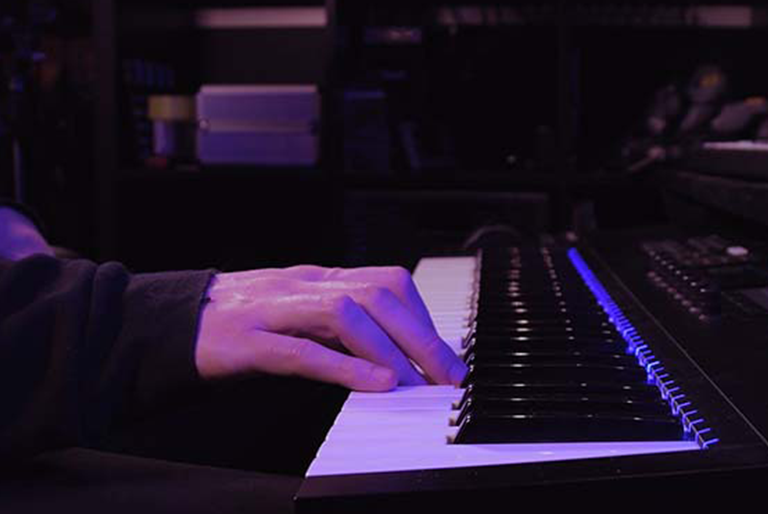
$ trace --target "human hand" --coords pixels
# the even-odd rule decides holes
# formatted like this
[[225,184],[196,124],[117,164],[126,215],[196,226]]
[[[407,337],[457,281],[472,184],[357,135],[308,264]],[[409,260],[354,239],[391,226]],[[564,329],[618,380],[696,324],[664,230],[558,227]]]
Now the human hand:
[[396,268],[331,269],[312,266],[299,266],[282,270],[272,269],[218,274],[209,291],[210,302],[202,310],[195,359],[199,374],[206,379],[226,378],[260,372],[281,375],[293,375],[320,381],[334,383],[359,391],[386,391],[398,385],[414,385],[430,383],[459,384],[466,373],[466,366],[438,335],[427,310],[407,270]]
[[10,260],[19,260],[36,254],[53,255],[53,251],[37,228],[34,223],[21,213],[13,208],[0,206],[0,256]]

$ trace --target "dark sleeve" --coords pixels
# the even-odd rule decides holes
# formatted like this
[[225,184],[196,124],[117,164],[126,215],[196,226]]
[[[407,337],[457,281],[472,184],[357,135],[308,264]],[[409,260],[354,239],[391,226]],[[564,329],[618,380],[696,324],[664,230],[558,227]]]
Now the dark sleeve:
[[194,364],[194,349],[199,311],[212,275],[212,271],[132,275],[119,263],[98,265],[87,261],[66,261],[44,256],[34,256],[18,262],[0,260],[0,461],[27,456],[53,448],[92,444],[126,419],[145,415],[200,383]]

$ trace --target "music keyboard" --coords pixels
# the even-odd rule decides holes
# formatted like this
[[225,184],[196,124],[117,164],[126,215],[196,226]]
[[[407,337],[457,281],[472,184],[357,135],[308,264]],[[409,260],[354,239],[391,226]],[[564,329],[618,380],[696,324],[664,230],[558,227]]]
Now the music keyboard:
[[[557,443],[477,444],[450,444],[460,430],[448,422],[460,412],[455,408],[468,391],[450,386],[400,387],[391,393],[352,393],[343,408],[307,473],[308,477],[345,474],[432,469],[564,460],[664,452],[700,450],[701,446],[694,440],[625,441],[608,443],[604,441]],[[414,280],[432,315],[438,332],[457,354],[464,355],[467,349],[461,346],[471,331],[478,286],[479,271],[476,257],[422,259],[414,272]]]
[[[403,507],[425,497],[451,513],[466,505],[460,494],[464,489],[483,489],[493,497],[514,490],[516,495],[543,484],[555,491],[558,484],[579,483],[586,491],[619,477],[701,476],[701,472],[768,462],[764,438],[743,418],[677,342],[656,325],[617,280],[592,257],[588,265],[579,250],[554,255],[560,263],[554,274],[562,275],[564,258],[575,273],[571,278],[557,277],[554,297],[567,300],[557,317],[544,316],[544,300],[537,294],[526,293],[526,316],[515,316],[523,324],[502,323],[489,329],[481,324],[489,311],[508,316],[511,310],[488,304],[480,310],[481,297],[494,289],[479,273],[480,261],[473,257],[423,259],[413,275],[442,337],[470,363],[470,375],[464,389],[441,386],[401,388],[391,393],[352,393],[310,467],[297,499],[300,511],[319,512],[331,506],[336,511],[383,510],[381,499]],[[594,423],[606,399],[615,402],[616,387],[611,388],[611,377],[630,382],[613,384],[631,390],[635,400],[644,399],[647,385],[678,421],[678,431],[658,430],[646,423],[657,416],[640,416],[641,424]],[[504,418],[496,415],[511,408],[494,393],[508,393],[516,384],[496,378],[510,372],[524,378],[531,394],[523,399],[552,417],[542,423],[528,407]],[[613,341],[618,335],[627,353],[614,359],[634,358],[636,370],[623,365],[606,367],[571,359],[581,343],[592,358],[604,351],[602,341]],[[571,290],[576,275],[613,326],[606,328],[584,301],[584,292],[556,291],[565,281]],[[491,421],[462,442],[460,433],[467,423],[460,418],[475,393],[474,417]],[[502,352],[502,366],[484,360],[489,355],[499,358],[496,340],[514,340],[522,355],[520,363]],[[556,408],[558,399],[571,400],[583,385],[587,417],[582,417],[582,404]],[[525,370],[534,356],[546,365],[532,371],[557,380],[531,381]],[[512,288],[502,287],[505,301],[515,304],[522,280]],[[559,352],[553,362],[548,355],[552,348],[568,347],[568,363]],[[594,375],[603,377],[598,382],[573,380]],[[535,341],[544,356],[531,351]],[[534,292],[543,285],[534,279]],[[647,408],[638,402],[629,408]],[[472,356],[479,356],[474,370]],[[550,322],[537,327],[543,318]]]

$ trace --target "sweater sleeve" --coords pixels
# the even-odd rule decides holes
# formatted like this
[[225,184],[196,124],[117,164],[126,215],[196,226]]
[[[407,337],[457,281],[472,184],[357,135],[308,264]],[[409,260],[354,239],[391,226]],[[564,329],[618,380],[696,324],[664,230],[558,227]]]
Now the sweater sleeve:
[[87,261],[66,261],[39,255],[16,262],[0,260],[0,460],[25,457],[52,448],[93,444],[126,419],[144,416],[201,383],[194,364],[194,350],[199,312],[213,273],[209,271],[132,275],[119,263],[98,265]]

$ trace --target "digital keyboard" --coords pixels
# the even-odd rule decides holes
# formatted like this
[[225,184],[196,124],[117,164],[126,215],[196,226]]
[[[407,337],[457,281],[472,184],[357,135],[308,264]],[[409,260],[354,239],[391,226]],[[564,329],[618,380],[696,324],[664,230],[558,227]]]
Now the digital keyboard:
[[[768,462],[763,417],[758,428],[745,414],[685,347],[666,330],[599,256],[595,248],[535,247],[484,249],[478,255],[421,259],[413,275],[440,334],[467,363],[470,371],[462,387],[430,386],[400,388],[390,393],[351,393],[311,466],[297,499],[300,511],[380,511],[427,502],[452,512],[469,508],[461,491],[484,490],[486,498],[502,498],[544,488],[553,491],[578,483],[584,495],[598,488],[603,495],[641,484],[678,483],[682,489],[731,469],[763,470]],[[629,259],[643,287],[661,302],[675,301],[650,280],[640,259],[645,248],[627,244],[626,249],[639,249]],[[724,321],[691,316],[688,325],[719,332]],[[760,367],[768,371],[768,344]]]

